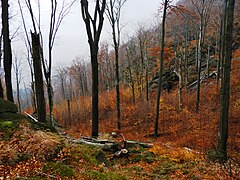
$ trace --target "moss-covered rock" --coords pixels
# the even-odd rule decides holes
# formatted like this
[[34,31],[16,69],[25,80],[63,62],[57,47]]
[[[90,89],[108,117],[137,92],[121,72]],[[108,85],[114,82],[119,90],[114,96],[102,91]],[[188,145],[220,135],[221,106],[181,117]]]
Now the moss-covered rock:
[[13,113],[17,113],[18,111],[18,110],[17,106],[13,103],[9,101],[5,100],[1,98],[0,99],[0,113],[10,112]]
[[25,115],[17,113],[13,113],[5,112],[4,113],[0,113],[0,120],[5,120],[3,121],[8,120],[16,120],[19,121],[17,120],[27,119],[27,117]]

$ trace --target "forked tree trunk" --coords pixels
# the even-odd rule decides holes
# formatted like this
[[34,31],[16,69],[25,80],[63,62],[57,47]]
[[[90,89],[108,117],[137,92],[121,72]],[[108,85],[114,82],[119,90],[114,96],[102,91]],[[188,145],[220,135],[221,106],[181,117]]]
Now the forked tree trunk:
[[94,137],[98,137],[98,94],[99,90],[98,83],[99,83],[98,78],[98,46],[102,29],[104,20],[104,13],[106,5],[106,0],[102,0],[102,1],[98,0],[94,1],[96,2],[94,15],[92,18],[89,12],[89,7],[88,0],[80,0],[81,3],[82,17],[85,23],[87,33],[88,37],[88,41],[90,48],[91,61],[92,77],[92,136]]

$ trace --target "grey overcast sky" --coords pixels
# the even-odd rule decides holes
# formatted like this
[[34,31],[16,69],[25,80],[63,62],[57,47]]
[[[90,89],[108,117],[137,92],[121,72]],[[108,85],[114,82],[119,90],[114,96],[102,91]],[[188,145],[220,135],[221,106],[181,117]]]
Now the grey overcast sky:
[[[80,3],[78,1],[72,9],[71,14],[68,15],[61,26],[59,30],[53,52],[54,56],[54,65],[59,63],[64,64],[69,64],[77,55],[85,59],[89,59],[89,47],[87,41],[87,36],[85,28],[81,15],[80,7]],[[127,35],[131,36],[135,33],[140,23],[148,27],[153,23],[156,15],[160,6],[161,0],[127,0],[127,1],[122,10],[121,23],[123,27],[122,30],[122,36]],[[105,18],[104,26],[101,37],[101,41],[107,41],[111,43],[111,30],[108,24],[108,20],[109,19]]]
[[[53,67],[60,65],[70,65],[72,61],[77,57],[85,60],[89,60],[89,48],[85,26],[81,15],[80,0],[77,1],[72,8],[70,13],[66,16],[61,25],[57,34],[55,42],[53,49]],[[121,21],[122,29],[121,33],[122,41],[126,41],[128,37],[133,35],[138,29],[140,24],[147,28],[156,23],[156,19],[159,19],[158,11],[161,5],[162,0],[127,0],[122,10]],[[51,5],[49,0],[41,0],[41,29],[43,33],[44,47],[45,57],[47,57],[47,49],[49,25],[50,9]],[[25,35],[21,29],[22,38],[21,36],[12,42],[13,51],[17,53],[24,61],[24,53],[26,53],[24,42],[22,37]],[[112,44],[111,29],[108,22],[107,16],[104,21],[104,25],[101,36],[101,42],[106,41]],[[29,32],[32,27],[31,22],[28,17],[29,17],[29,12],[24,5],[24,1],[21,1],[24,12],[24,16],[26,19],[27,25],[27,29]],[[10,27],[11,29],[12,34],[22,21],[20,17],[20,12],[19,15],[12,22]],[[11,0],[15,6],[11,6],[11,12],[17,12],[19,8],[15,0]],[[32,1],[35,15],[37,17],[38,11],[35,0]],[[28,67],[27,62],[24,62],[24,69]],[[90,4],[94,5],[94,0],[89,0]],[[58,0],[58,4],[61,4],[62,0]]]
[[[80,9],[80,0],[77,1],[71,10],[71,13],[66,17],[61,25],[56,38],[53,50],[53,69],[59,65],[70,65],[72,61],[77,57],[85,60],[89,60],[89,46],[87,40],[87,36],[85,28],[85,24],[83,22]],[[161,5],[162,0],[127,0],[122,10],[121,23],[122,27],[122,41],[126,41],[128,37],[134,35],[140,24],[147,28],[151,26],[156,23],[159,18],[158,11]],[[22,59],[22,64],[21,68],[23,69],[22,76],[27,83],[30,79],[29,72],[29,68],[26,59],[26,51],[23,38],[25,35],[23,30],[20,30],[22,35],[18,36],[12,42],[13,55],[17,54],[18,58]],[[47,43],[49,27],[50,5],[51,1],[47,0],[41,0],[41,29],[43,33],[44,41],[44,47],[45,57],[47,57]],[[105,18],[104,25],[101,37],[101,42],[106,41],[110,44],[112,43],[111,30],[107,18]],[[15,17],[10,25],[11,33],[15,32],[17,28],[22,21],[20,17],[20,12],[19,15]],[[16,0],[12,0],[11,9],[10,13],[17,13],[19,8],[16,4]],[[27,24],[27,28],[28,32],[32,29],[31,21],[27,18],[26,20]],[[25,18],[30,16],[28,10],[23,5],[24,14]],[[35,0],[32,0],[35,15],[37,15],[38,10],[35,3],[35,7],[34,5]],[[94,4],[94,0],[89,0],[89,2]],[[58,0],[59,4],[60,4],[62,0]]]

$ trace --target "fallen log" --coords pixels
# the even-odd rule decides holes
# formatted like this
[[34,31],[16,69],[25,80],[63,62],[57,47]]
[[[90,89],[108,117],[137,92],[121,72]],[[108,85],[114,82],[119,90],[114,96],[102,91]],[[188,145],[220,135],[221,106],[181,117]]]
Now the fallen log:
[[83,140],[95,143],[99,143],[103,144],[108,143],[114,143],[115,141],[114,140],[104,139],[99,139],[88,137],[86,137],[82,136],[81,139],[83,139]]
[[34,122],[38,122],[38,120],[34,117],[28,113],[26,112],[24,112],[30,119],[36,121]]
[[145,143],[137,141],[127,140],[126,139],[127,145],[127,147],[138,146],[140,146],[144,148],[150,148],[154,145],[150,143]]
[[[116,142],[112,140],[102,139],[104,140],[87,137],[78,139],[71,138],[70,136],[65,135],[65,137],[69,142],[77,144],[83,144],[92,145],[97,147],[101,147],[102,149],[106,151],[110,151],[112,152],[117,151],[121,149],[123,149],[118,145],[122,142]],[[126,140],[126,147],[122,147],[125,148],[131,148],[133,147],[140,146],[144,148],[149,148],[153,146],[153,144],[147,143],[145,143],[137,141]]]

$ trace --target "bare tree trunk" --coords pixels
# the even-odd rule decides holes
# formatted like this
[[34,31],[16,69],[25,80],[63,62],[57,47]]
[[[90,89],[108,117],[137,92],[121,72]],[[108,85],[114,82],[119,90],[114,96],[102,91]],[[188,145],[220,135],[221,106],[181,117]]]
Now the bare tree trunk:
[[130,60],[130,57],[128,49],[127,50],[127,56],[128,66],[129,74],[130,78],[129,76],[131,85],[132,93],[133,103],[135,103],[135,85],[132,75],[132,68]]
[[47,123],[46,122],[46,106],[44,94],[43,80],[42,69],[40,54],[40,48],[41,50],[40,43],[39,34],[35,33],[31,33],[32,41],[32,49],[33,55],[32,53],[34,71],[35,81],[35,85],[37,105],[38,120],[41,122]]
[[200,111],[199,110],[200,96],[200,91],[201,83],[200,85],[201,77],[201,73],[202,57],[202,53],[203,37],[203,20],[201,16],[200,25],[199,37],[198,42],[198,60],[197,58],[198,64],[197,79],[197,91],[196,106],[196,112]]
[[[20,83],[18,79],[16,79],[17,81],[17,99],[18,105],[19,113],[21,113],[21,107],[20,94]],[[16,78],[18,78],[17,76]]]
[[92,135],[93,137],[97,137],[98,135],[98,105],[99,99],[98,95],[99,91],[98,86],[98,70],[97,53],[97,49],[94,49],[97,47],[92,47],[91,54],[91,59],[92,77]]
[[199,64],[198,58],[199,54],[198,56],[199,52],[199,49],[198,51],[199,45],[198,41],[199,43],[199,37],[197,36],[199,36],[196,25],[195,27],[195,31],[196,41],[196,49],[195,53],[196,57],[195,55],[196,59],[195,57],[196,61],[196,64],[195,62],[196,68],[196,72],[198,72],[198,68]]
[[66,98],[65,88],[64,79],[61,79],[61,91],[63,100],[67,99]]
[[179,111],[182,111],[183,102],[182,95],[183,84],[183,80],[182,65],[182,60],[180,56],[179,61],[178,73],[179,75],[178,74],[179,80],[179,88],[178,92],[179,94],[178,99],[179,103],[178,108]]
[[107,6],[108,17],[111,25],[112,30],[112,34],[114,46],[115,56],[115,65],[116,83],[116,99],[117,117],[117,126],[120,131],[121,128],[121,120],[120,101],[120,86],[119,67],[119,54],[120,36],[120,21],[121,9],[124,4],[127,1],[125,0],[120,0],[116,1],[110,0],[109,5],[110,6]]
[[32,89],[31,95],[31,99],[33,110],[34,111],[38,110],[37,109],[37,105],[36,94],[35,87],[35,83],[33,80],[31,83],[31,91]]
[[146,102],[150,101],[149,100],[149,84],[148,83],[149,79],[148,81],[149,69],[149,59],[147,49],[146,47],[146,62],[147,60],[146,65],[146,75],[145,73],[146,79]]
[[165,0],[164,3],[163,15],[162,24],[161,46],[160,63],[159,77],[158,84],[157,102],[156,109],[156,114],[154,130],[154,137],[158,137],[158,125],[159,117],[160,105],[160,101],[162,85],[162,76],[164,68],[163,69],[164,61],[164,47],[165,31],[165,24],[167,11],[167,7],[169,2],[169,0]]
[[68,122],[69,120],[69,125],[73,125],[75,124],[72,124],[71,111],[71,103],[70,105],[71,101],[69,100],[67,100],[68,114],[68,120],[69,118]]
[[21,78],[22,80],[21,75],[21,59],[19,59],[17,53],[14,53],[14,63],[13,65],[15,73],[15,76],[17,88],[17,100],[19,112],[21,113],[21,108],[20,93],[20,88]]
[[103,25],[104,17],[104,13],[106,5],[106,0],[96,0],[94,16],[92,18],[89,12],[89,7],[88,0],[81,0],[81,4],[82,16],[83,19],[85,24],[88,37],[88,41],[90,48],[91,61],[92,77],[92,136],[94,137],[98,137],[98,95],[99,89],[98,85],[99,81],[98,76],[98,46],[102,29]]
[[228,131],[228,121],[229,109],[230,89],[230,75],[231,69],[232,49],[233,28],[234,12],[234,10],[235,0],[225,0],[225,22],[224,39],[224,43],[223,52],[224,50],[223,69],[222,85],[221,94],[221,102],[220,123],[219,128],[218,145],[218,149],[227,159],[227,151]]
[[185,74],[185,83],[187,86],[188,80],[188,73],[189,75],[188,68],[188,51],[187,46],[188,48],[188,35],[189,31],[188,33],[189,29],[187,24],[185,32],[184,48],[184,68],[185,72],[184,70]]
[[115,68],[116,73],[116,99],[117,115],[117,126],[120,131],[121,127],[121,117],[120,102],[120,88],[119,84],[120,86],[119,70],[119,61],[118,63],[119,55],[118,49],[119,48],[115,49],[115,58],[116,62],[115,60],[116,64],[115,63],[116,69]]
[[143,79],[144,69],[144,51],[143,53],[144,49],[144,44],[142,34],[142,29],[140,29],[140,34],[137,36],[139,36],[138,40],[139,39],[140,55],[141,62],[140,65],[140,95],[142,96],[143,87],[144,85],[143,81],[144,77]]
[[1,78],[0,76],[0,98],[4,98],[3,91],[2,83]]
[[29,109],[30,105],[29,100],[28,93],[25,83],[24,84],[25,94],[26,96],[27,106]]
[[217,73],[217,80],[216,78],[217,84],[217,92],[218,90],[220,77],[221,75],[221,66],[222,62],[221,64],[223,58],[221,52],[224,52],[222,51],[223,45],[223,31],[224,25],[223,25],[224,23],[222,17],[221,18],[221,23],[220,27],[219,42],[218,57]]
[[[3,32],[1,28],[0,42],[0,69],[2,66],[1,62],[2,58],[2,44]],[[2,81],[2,76],[0,73],[0,98],[4,98],[3,90]]]
[[9,37],[9,19],[8,6],[9,8],[8,0],[2,0],[2,17],[3,35],[3,43],[4,59],[4,63],[5,79],[6,89],[7,99],[12,102],[14,102],[12,88],[11,70],[12,68],[12,56],[11,41]]

